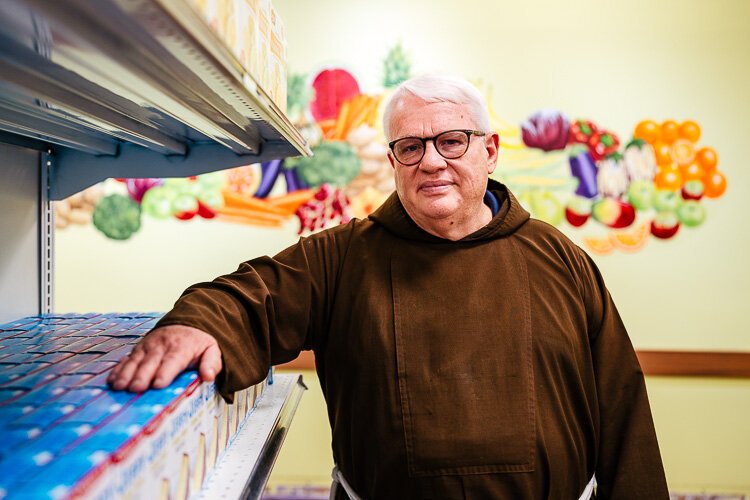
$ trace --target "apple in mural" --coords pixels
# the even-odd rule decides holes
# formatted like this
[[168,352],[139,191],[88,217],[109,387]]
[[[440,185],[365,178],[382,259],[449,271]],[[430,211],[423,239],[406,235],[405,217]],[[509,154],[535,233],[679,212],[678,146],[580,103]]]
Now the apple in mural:
[[659,212],[676,212],[682,202],[682,198],[681,195],[674,191],[668,190],[658,189],[654,192],[653,203],[653,207]]
[[689,181],[685,183],[681,191],[682,198],[686,200],[699,200],[703,197],[704,191],[704,184],[699,180],[695,179]]
[[692,200],[688,200],[680,206],[677,212],[677,216],[682,224],[689,227],[696,227],[701,225],[705,221],[706,215],[706,209],[698,201]]
[[653,201],[655,189],[654,183],[650,180],[641,179],[643,180],[637,180],[631,183],[628,189],[627,194],[628,201],[638,210],[649,210],[653,205]]
[[563,221],[564,215],[564,210],[562,204],[555,195],[549,191],[541,189],[539,190],[528,191],[521,196],[520,201],[529,208],[533,216],[554,226],[558,226]]
[[622,228],[630,226],[635,221],[635,210],[632,204],[610,197],[606,197],[593,203],[592,212],[594,219],[603,224],[613,228]]
[[573,226],[578,227],[586,223],[592,212],[592,204],[590,200],[581,196],[574,195],[566,206],[565,213],[566,220]]
[[651,223],[651,232],[653,236],[662,239],[668,239],[673,237],[678,232],[680,225],[680,221],[675,213],[671,211],[663,211],[658,213],[655,218]]

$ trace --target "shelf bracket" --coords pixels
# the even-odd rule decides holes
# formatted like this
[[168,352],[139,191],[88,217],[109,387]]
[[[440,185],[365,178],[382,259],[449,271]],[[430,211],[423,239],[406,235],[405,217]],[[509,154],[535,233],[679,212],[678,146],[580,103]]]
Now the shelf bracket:
[[300,154],[289,143],[282,141],[267,141],[262,143],[261,155],[238,155],[223,145],[213,143],[209,144],[193,143],[189,147],[186,155],[167,155],[129,143],[120,143],[117,155],[95,155],[67,148],[59,148],[53,154],[55,160],[50,171],[50,200],[61,200],[92,185],[111,177],[144,178],[160,178],[183,177],[277,159]]

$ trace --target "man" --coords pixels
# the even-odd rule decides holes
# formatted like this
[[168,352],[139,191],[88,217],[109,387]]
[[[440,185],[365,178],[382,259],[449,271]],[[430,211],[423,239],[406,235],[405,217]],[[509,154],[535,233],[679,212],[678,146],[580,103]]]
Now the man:
[[197,366],[204,380],[214,380],[225,397],[264,378],[269,365],[290,361],[303,349],[313,349],[333,433],[333,453],[342,485],[336,498],[563,499],[590,498],[594,482],[598,480],[598,498],[667,499],[668,495],[643,377],[630,341],[598,271],[586,254],[551,226],[531,218],[504,185],[488,180],[498,156],[498,135],[490,130],[486,107],[478,90],[462,80],[435,76],[412,79],[396,89],[383,118],[397,190],[372,216],[307,237],[273,258],[265,257],[243,263],[236,272],[189,288],[157,326],[111,374],[113,388],[136,391],[165,386],[186,366]]

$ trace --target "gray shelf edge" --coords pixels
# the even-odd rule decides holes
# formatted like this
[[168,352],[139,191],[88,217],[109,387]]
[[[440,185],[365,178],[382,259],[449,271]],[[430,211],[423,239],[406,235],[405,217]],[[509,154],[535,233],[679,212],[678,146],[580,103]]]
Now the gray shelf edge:
[[[245,438],[254,431],[253,425],[253,414],[250,414],[230,445],[224,452],[216,466],[211,473],[203,487],[198,498],[206,500],[220,498],[260,499],[287,434],[290,425],[306,387],[300,374],[273,374],[274,383],[268,387],[255,410],[256,418],[259,411],[275,411],[274,420],[248,475],[240,477],[235,473],[225,467],[228,463],[246,458],[248,450],[242,447],[247,445]],[[271,395],[274,389],[286,385],[283,396],[276,393]],[[225,493],[230,490],[230,496]]]

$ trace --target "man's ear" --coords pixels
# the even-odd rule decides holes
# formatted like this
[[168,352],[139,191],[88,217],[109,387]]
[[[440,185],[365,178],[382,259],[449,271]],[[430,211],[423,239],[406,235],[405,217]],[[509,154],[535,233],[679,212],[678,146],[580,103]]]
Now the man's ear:
[[387,153],[387,157],[391,165],[391,167],[395,169],[395,166],[394,159],[390,150],[388,150]]
[[499,145],[499,136],[495,131],[489,133],[484,137],[486,150],[488,155],[487,164],[488,169],[488,173],[492,173],[495,170],[498,157]]

